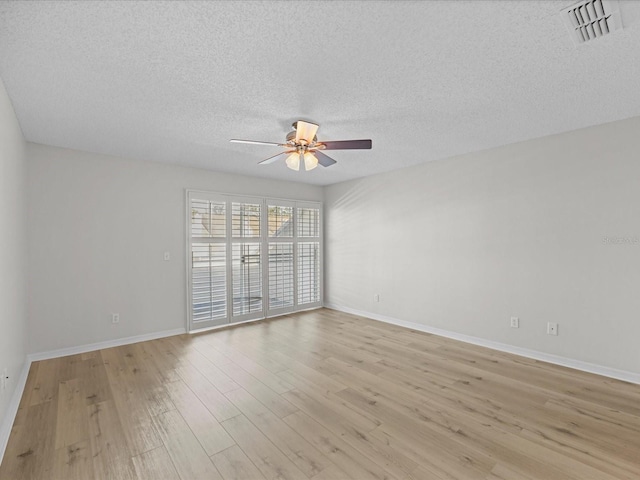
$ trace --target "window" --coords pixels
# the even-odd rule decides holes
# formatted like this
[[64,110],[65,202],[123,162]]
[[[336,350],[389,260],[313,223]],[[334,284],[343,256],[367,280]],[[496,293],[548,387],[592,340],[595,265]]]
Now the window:
[[322,276],[321,207],[319,203],[232,196],[210,193],[189,191],[186,196],[190,214],[188,251],[189,257],[189,331],[240,321],[262,318],[320,306],[322,299]]

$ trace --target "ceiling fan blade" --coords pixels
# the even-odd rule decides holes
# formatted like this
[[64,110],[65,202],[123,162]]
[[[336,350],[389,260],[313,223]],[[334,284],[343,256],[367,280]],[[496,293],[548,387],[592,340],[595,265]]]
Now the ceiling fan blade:
[[338,162],[335,160],[321,152],[317,150],[316,150],[312,152],[314,156],[318,159],[318,163],[324,167],[328,167]]
[[286,151],[277,154],[266,159],[258,163],[260,165],[265,165],[273,163],[278,160],[280,156],[284,155],[289,154],[296,151]]
[[372,140],[368,139],[364,139],[360,140],[356,140],[334,141],[323,141],[318,143],[324,146],[324,150],[335,150],[358,149],[372,149]]
[[305,140],[308,144],[312,143],[318,129],[319,125],[307,122],[301,121],[296,121],[296,136],[295,138],[296,142],[300,142],[300,140]]
[[267,142],[248,140],[235,139],[231,139],[230,142],[233,143],[253,144],[257,145],[261,145],[282,146],[286,146],[286,144],[275,143],[271,142]]

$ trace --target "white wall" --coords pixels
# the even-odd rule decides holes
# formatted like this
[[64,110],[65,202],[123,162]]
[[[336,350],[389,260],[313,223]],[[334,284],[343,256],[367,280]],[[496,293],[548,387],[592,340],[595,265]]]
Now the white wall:
[[[326,252],[325,303],[363,311],[630,372],[640,371],[640,117],[467,155],[328,187],[325,191]],[[546,335],[546,322],[559,322],[559,337]],[[509,316],[520,316],[521,329],[509,329]],[[629,243],[604,243],[606,237]],[[378,304],[372,300],[375,293],[382,295]]]
[[[185,188],[232,193],[321,201],[323,193],[320,187],[240,176],[125,159],[34,144],[27,144],[29,197],[28,208],[30,261],[29,282],[30,352],[40,352],[180,328],[184,328],[186,313],[185,209]],[[111,324],[111,313],[120,313],[120,324]],[[171,262],[162,261],[165,250],[171,253]]]
[[26,197],[25,193],[26,181],[26,163],[24,157],[24,142],[21,131],[3,83],[0,79],[0,375],[6,367],[10,378],[6,389],[0,388],[0,459],[4,448],[4,435],[13,420],[13,415],[8,414],[9,403],[16,387],[18,378],[26,360],[27,321],[26,316],[26,268],[27,260],[26,237]]

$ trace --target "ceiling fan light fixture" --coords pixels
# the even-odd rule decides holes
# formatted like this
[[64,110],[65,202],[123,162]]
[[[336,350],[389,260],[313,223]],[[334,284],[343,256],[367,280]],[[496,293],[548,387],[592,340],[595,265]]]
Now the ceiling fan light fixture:
[[317,157],[310,152],[308,152],[304,154],[304,159],[305,171],[309,171],[317,167],[318,163],[318,161]]
[[293,169],[291,170],[299,171],[300,167],[300,158],[299,154],[296,152],[288,156],[286,160],[286,164],[288,168]]

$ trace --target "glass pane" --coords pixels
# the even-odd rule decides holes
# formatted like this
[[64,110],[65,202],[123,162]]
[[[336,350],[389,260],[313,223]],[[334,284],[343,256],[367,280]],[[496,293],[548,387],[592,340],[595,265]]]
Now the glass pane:
[[241,203],[232,203],[232,236],[245,238],[260,237],[261,235],[260,215],[261,205],[259,204]]
[[273,238],[277,237],[282,238],[293,238],[293,207],[275,206],[270,205],[268,208],[268,231],[269,237]]
[[297,211],[298,216],[297,220],[298,226],[298,237],[319,237],[319,209],[313,208],[298,208]]
[[260,243],[238,243],[232,245],[232,267],[233,289],[233,316],[242,315],[262,310],[262,277]]
[[226,303],[226,244],[202,244],[193,243],[192,248],[192,306],[194,322],[224,318],[227,314]]
[[294,290],[293,243],[274,243],[269,246],[269,309],[292,307],[294,302]]
[[298,305],[320,302],[320,287],[319,242],[307,242],[298,244]]
[[207,237],[224,238],[226,234],[226,211],[225,203],[221,202],[220,203],[203,200],[192,200],[191,205],[191,233],[192,237]]

